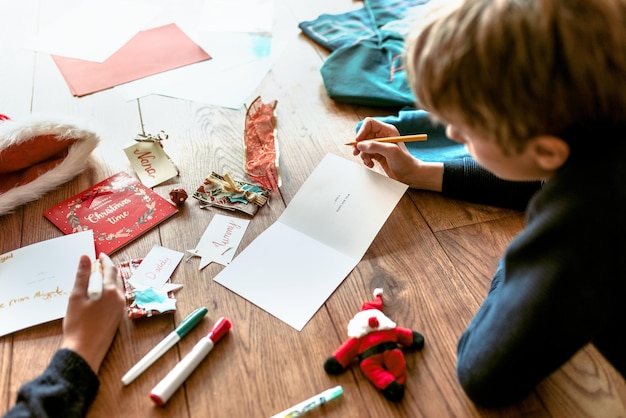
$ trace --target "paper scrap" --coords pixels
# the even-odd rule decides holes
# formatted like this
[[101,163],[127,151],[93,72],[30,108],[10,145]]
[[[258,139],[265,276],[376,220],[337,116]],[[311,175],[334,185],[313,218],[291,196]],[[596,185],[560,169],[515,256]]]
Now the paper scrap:
[[61,56],[96,62],[103,62],[118,50],[134,36],[152,19],[162,10],[162,6],[149,2],[118,0],[109,0],[105,2],[95,1],[81,1],[74,7],[58,18],[44,25],[37,38],[26,45],[34,50]]
[[159,291],[152,288],[148,288],[143,290],[135,290],[135,304],[143,309],[148,311],[153,310],[159,312],[164,312],[176,310],[176,300],[168,297],[167,291]]
[[180,173],[160,144],[160,142],[154,141],[138,141],[123,149],[141,182],[147,187],[151,188],[176,176]]
[[136,35],[121,48],[103,62],[94,62],[56,55],[52,55],[54,60],[61,72],[74,96],[82,96],[155,74],[203,61],[208,60],[212,57],[186,35],[175,23],[142,31]]
[[129,279],[129,283],[136,289],[145,289],[147,288],[160,289],[165,285],[182,259],[184,253],[169,249],[159,245],[155,245],[146,256],[136,270]]
[[202,257],[198,269],[201,270],[213,261],[224,266],[231,262],[249,224],[249,220],[217,214],[215,214],[199,241],[195,249],[186,251],[192,256]]

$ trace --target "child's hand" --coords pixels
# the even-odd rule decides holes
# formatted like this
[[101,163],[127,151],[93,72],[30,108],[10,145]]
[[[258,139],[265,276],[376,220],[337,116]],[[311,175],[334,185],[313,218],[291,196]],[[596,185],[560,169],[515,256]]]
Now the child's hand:
[[370,117],[366,117],[363,121],[359,130],[355,138],[355,141],[360,141],[369,139],[382,138],[396,136],[400,135],[398,130],[395,126]]
[[102,295],[98,300],[93,300],[88,297],[87,291],[91,269],[91,261],[88,256],[82,256],[78,266],[75,284],[69,299],[66,316],[63,322],[63,338],[62,347],[72,350],[81,356],[92,368],[97,373],[110,347],[124,313],[125,302],[122,284],[118,276],[117,269],[111,259],[106,254],[101,254],[99,258],[103,268],[103,288]]
[[352,153],[356,156],[360,155],[364,165],[372,169],[377,161],[386,174],[390,177],[408,185],[412,188],[436,191],[440,192],[442,188],[443,174],[443,163],[437,163],[424,162],[412,156],[409,152],[404,143],[383,143],[367,140],[370,139],[381,138],[400,135],[396,127],[372,118],[365,118],[361,127],[355,138],[357,142]]

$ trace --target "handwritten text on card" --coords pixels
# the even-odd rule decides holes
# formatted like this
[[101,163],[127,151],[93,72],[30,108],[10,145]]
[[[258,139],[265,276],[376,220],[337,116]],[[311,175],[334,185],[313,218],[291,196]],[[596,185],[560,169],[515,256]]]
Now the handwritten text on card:
[[155,245],[150,251],[133,274],[129,281],[133,287],[142,289],[149,288],[160,289],[168,280],[180,262],[184,254],[158,245]]
[[202,236],[199,242],[194,250],[188,250],[192,255],[201,257],[201,261],[199,265],[200,270],[212,262],[226,266],[232,260],[249,224],[249,220],[217,214],[215,214]]

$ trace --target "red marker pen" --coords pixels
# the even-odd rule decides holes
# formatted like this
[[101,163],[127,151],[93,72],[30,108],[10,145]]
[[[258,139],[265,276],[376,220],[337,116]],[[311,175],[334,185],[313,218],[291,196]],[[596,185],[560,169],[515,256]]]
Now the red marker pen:
[[207,336],[200,339],[199,341],[185,357],[170,371],[168,375],[159,382],[152,390],[149,397],[159,406],[163,406],[213,348],[216,343],[231,329],[232,325],[228,319],[221,317],[216,323]]

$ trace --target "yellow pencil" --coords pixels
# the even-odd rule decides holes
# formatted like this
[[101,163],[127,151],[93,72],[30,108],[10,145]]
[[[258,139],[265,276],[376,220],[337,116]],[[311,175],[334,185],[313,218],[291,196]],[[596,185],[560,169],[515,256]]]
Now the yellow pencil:
[[[427,134],[415,134],[417,135],[396,136],[392,137],[378,138],[372,138],[368,140],[373,140],[377,142],[389,143],[410,142],[419,141],[423,141],[427,140]],[[355,145],[358,141],[354,141],[344,144],[347,145]]]

